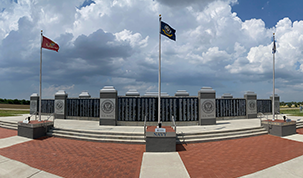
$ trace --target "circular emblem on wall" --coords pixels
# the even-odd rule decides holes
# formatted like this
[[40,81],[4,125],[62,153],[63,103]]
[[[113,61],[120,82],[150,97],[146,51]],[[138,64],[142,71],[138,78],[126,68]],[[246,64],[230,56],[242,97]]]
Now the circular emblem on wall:
[[37,106],[37,102],[34,102],[34,101],[30,103],[30,110],[36,110]]
[[101,108],[103,112],[109,114],[107,113],[112,113],[114,109],[114,103],[113,102],[109,100],[106,100],[102,102],[101,107]]
[[60,100],[56,102],[56,110],[60,111],[63,110],[63,105],[64,105],[63,101],[60,101]]
[[250,101],[248,104],[248,106],[250,110],[254,110],[255,108],[255,102],[254,101]]
[[206,113],[212,113],[214,110],[214,103],[212,101],[208,100],[207,100],[203,102],[202,105],[202,110]]

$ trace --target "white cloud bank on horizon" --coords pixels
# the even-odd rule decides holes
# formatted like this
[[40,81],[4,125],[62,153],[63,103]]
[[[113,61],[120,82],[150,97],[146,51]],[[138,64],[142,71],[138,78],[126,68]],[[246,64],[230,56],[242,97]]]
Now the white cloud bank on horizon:
[[[202,86],[212,86],[217,92],[217,98],[224,93],[231,93],[236,97],[243,97],[244,91],[250,90],[256,92],[259,98],[269,98],[268,93],[272,92],[272,34],[276,33],[277,46],[276,61],[276,86],[282,100],[303,100],[302,96],[298,97],[303,89],[301,78],[303,70],[303,42],[303,21],[292,21],[286,17],[277,22],[276,26],[268,29],[261,19],[251,19],[243,22],[235,13],[231,12],[231,5],[237,1],[177,1],[174,6],[170,6],[171,1],[136,1],[96,0],[92,3],[85,1],[89,5],[82,7],[84,1],[41,1],[28,0],[18,2],[0,3],[0,30],[0,82],[9,87],[0,89],[1,97],[10,97],[29,98],[30,94],[38,91],[39,65],[39,52],[40,30],[44,29],[44,35],[57,42],[60,46],[59,53],[43,50],[43,86],[46,91],[60,88],[65,86],[70,96],[78,96],[82,90],[89,91],[91,95],[97,97],[99,89],[106,85],[113,85],[122,96],[128,89],[135,88],[142,94],[148,91],[157,91],[158,69],[158,35],[159,25],[158,14],[162,14],[162,20],[168,23],[177,30],[177,42],[172,41],[162,36],[162,89],[172,95],[179,89],[185,89],[195,96]],[[23,91],[11,90],[11,86],[17,88],[25,85]],[[53,93],[45,92],[42,97],[53,97]],[[26,85],[29,83],[36,83],[33,85]],[[66,86],[73,86],[71,90]]]

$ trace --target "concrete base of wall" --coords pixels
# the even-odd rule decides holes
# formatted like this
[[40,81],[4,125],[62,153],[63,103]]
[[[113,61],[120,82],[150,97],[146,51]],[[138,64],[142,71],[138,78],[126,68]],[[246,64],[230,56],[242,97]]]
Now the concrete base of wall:
[[116,126],[116,120],[114,119],[101,119],[100,117],[99,124],[100,125],[107,125]]
[[20,136],[33,139],[39,138],[47,135],[47,132],[53,127],[54,123],[55,122],[49,121],[41,121],[43,122],[36,121],[32,121],[28,124],[20,122],[18,124],[18,136]]
[[85,117],[71,116],[66,116],[66,119],[77,120],[85,120],[94,121],[98,121],[101,119],[98,117]]
[[217,122],[219,120],[230,120],[243,119],[247,119],[247,117],[245,116],[233,116],[229,117],[218,117],[216,118]]
[[[120,126],[144,126],[144,121],[117,121],[117,125]],[[198,121],[177,121],[176,124],[178,126],[183,126],[198,125]],[[173,124],[174,123],[166,121],[168,122],[162,122],[162,126],[173,126]],[[149,126],[153,126],[158,125],[158,122],[146,122],[146,125]]]
[[216,118],[212,118],[210,119],[200,119],[200,125],[216,125]]
[[57,119],[65,119],[65,116],[62,114],[54,114],[54,117]]
[[284,136],[293,135],[291,134],[296,134],[296,121],[286,122],[282,121],[284,120],[280,120],[272,121],[268,120],[266,121],[262,121],[261,124],[268,132],[269,134],[282,137]]
[[168,126],[164,127],[161,127],[166,129],[166,132],[155,132],[155,130],[156,126],[149,126],[146,131],[146,152],[175,152],[176,150],[176,132],[172,128]]
[[257,114],[248,114],[247,116],[248,120],[250,118],[257,118]]

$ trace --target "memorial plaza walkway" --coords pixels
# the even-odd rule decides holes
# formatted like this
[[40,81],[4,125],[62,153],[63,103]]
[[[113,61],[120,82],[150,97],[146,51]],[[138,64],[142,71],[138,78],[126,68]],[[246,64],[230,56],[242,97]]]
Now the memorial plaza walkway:
[[[123,178],[127,177],[134,178],[139,177],[146,178],[153,177],[157,178],[164,177],[189,177],[196,178],[203,177],[207,178],[246,177],[294,177],[303,177],[303,129],[297,129],[297,134],[285,137],[280,137],[269,135],[264,135],[220,141],[215,141],[199,143],[183,144],[177,145],[177,151],[170,153],[149,153],[145,152],[145,145],[141,144],[129,144],[85,141],[54,137],[45,137],[38,139],[30,139],[17,136],[17,131],[15,130],[0,128],[0,177],[29,177],[33,178],[48,177],[112,177]],[[243,119],[239,120],[218,121],[218,124],[214,126],[183,126],[177,127],[177,132],[197,130],[231,129],[260,126],[260,119]],[[55,120],[55,127],[70,128],[75,128],[104,129],[106,126],[99,126],[97,121]],[[7,117],[0,120],[4,120],[19,121],[25,117]],[[107,128],[112,130],[127,129],[126,127],[118,126],[107,126]],[[143,131],[143,127],[136,126],[127,128],[139,132]],[[299,117],[289,117],[295,120],[303,119]]]

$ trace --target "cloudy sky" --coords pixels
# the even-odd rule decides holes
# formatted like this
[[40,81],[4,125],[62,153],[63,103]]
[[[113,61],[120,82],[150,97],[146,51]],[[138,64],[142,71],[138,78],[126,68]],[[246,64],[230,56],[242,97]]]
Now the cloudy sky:
[[0,8],[0,98],[21,99],[28,99],[31,94],[39,91],[40,42],[41,38],[40,31],[47,37],[58,43],[60,47],[59,52],[43,49],[43,98],[53,98],[57,91],[63,89],[72,97],[76,97],[83,91],[87,91],[94,97],[98,97],[100,89],[107,85],[113,85],[118,91],[119,95],[124,95],[130,89],[137,89],[142,95],[148,91],[158,92],[158,84],[159,14],[163,15],[161,19],[176,30],[176,41],[171,40],[164,36],[161,37],[162,55],[162,91],[172,95],[178,90],[187,90],[191,95],[195,96],[202,86],[209,86],[215,89],[218,98],[225,93],[230,93],[237,98],[242,97],[246,91],[254,91],[261,98],[268,98],[272,93],[272,35],[276,33],[277,46],[276,61],[276,93],[281,96],[280,101],[303,101],[303,23],[302,10],[303,2],[296,0],[290,1],[276,0],[173,0],[35,0],[1,0]]

